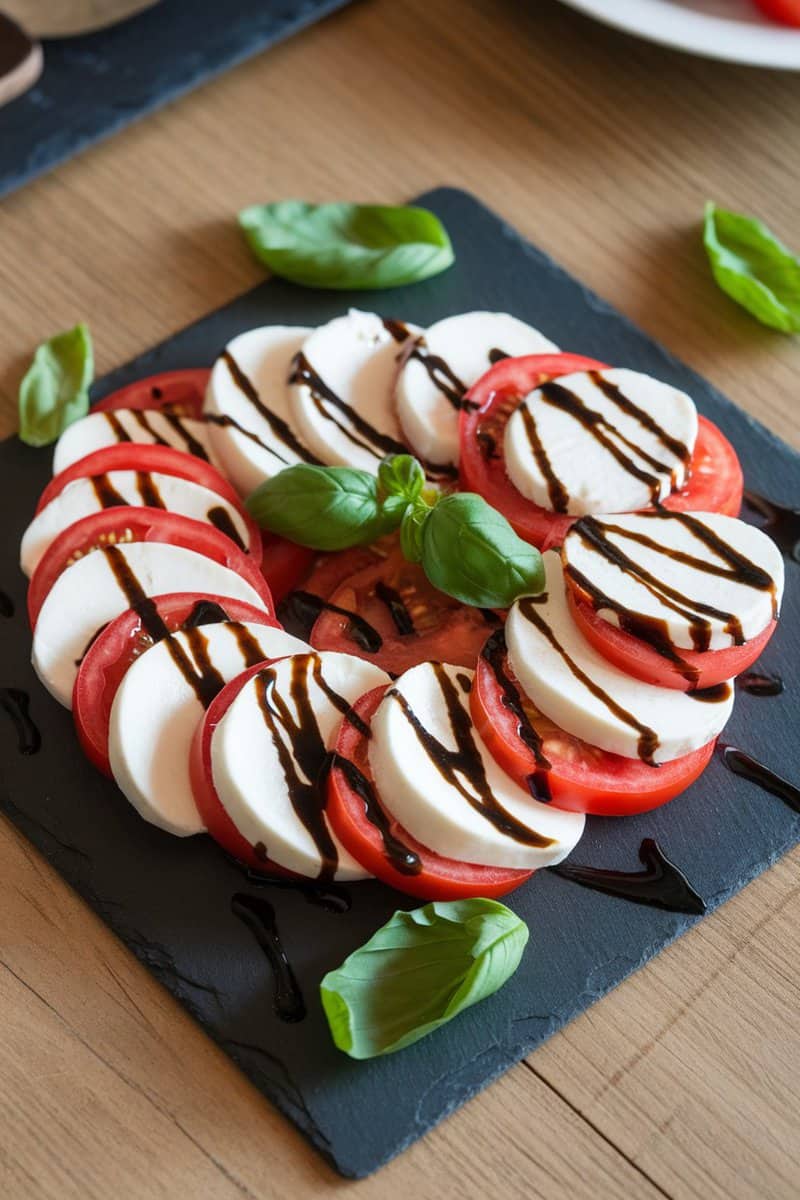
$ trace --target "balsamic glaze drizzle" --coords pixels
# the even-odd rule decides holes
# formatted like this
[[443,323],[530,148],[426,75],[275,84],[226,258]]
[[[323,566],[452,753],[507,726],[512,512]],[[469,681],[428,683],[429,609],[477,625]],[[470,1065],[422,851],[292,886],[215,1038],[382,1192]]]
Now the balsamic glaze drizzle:
[[796,812],[800,813],[800,788],[785,779],[748,754],[732,746],[718,743],[717,750],[721,755],[723,764],[733,773],[754,783],[770,794],[775,796]]
[[7,619],[13,618],[15,611],[15,607],[12,598],[5,592],[0,589],[0,617]]
[[376,584],[374,589],[376,597],[384,603],[388,609],[398,634],[402,636],[416,634],[413,619],[401,594],[394,588],[380,579]]
[[[273,876],[236,862],[236,866],[240,866],[248,883],[260,887],[271,887],[298,892],[307,902],[328,912],[339,915],[349,912],[352,906],[352,899],[349,891],[343,886],[332,883],[321,885],[311,881]],[[263,843],[258,843],[255,849],[266,862],[268,856]]]
[[400,840],[392,831],[391,820],[380,803],[373,784],[355,763],[339,755],[335,755],[333,765],[343,773],[349,786],[362,800],[366,818],[380,833],[383,844],[385,856],[396,870],[403,874],[412,876],[421,873],[422,863],[418,854]]
[[2,687],[0,691],[0,708],[11,720],[17,735],[19,753],[26,756],[34,755],[41,749],[41,733],[31,717],[29,710],[30,698],[27,692],[13,687]]
[[783,678],[779,675],[760,670],[754,670],[741,674],[736,678],[735,685],[737,689],[749,695],[761,698],[766,697],[773,697],[781,694],[784,690]]
[[680,870],[666,856],[653,839],[644,838],[639,848],[639,858],[645,869],[641,871],[629,872],[564,863],[547,868],[552,873],[587,888],[636,903],[659,908],[672,912],[701,916],[706,910],[705,903]]
[[294,628],[306,630],[298,635],[307,637],[317,618],[324,611],[332,612],[347,619],[349,623],[347,632],[351,639],[363,650],[369,653],[377,653],[383,645],[383,640],[379,632],[361,616],[355,612],[333,604],[312,593],[300,589],[291,592],[285,599],[282,606],[282,612]]
[[785,556],[795,562],[800,562],[800,510],[782,506],[753,491],[745,490],[743,499],[745,506],[763,518],[763,528],[767,529],[770,535]]
[[245,551],[246,547],[232,519],[229,510],[222,505],[214,505],[207,512],[208,521],[216,528],[230,539],[240,549]]
[[304,1019],[307,1014],[303,996],[281,940],[274,908],[264,897],[237,892],[232,898],[231,910],[249,929],[265,954],[273,973],[274,981],[274,993],[273,1006],[275,1014],[284,1022],[295,1023]]
[[[301,443],[288,423],[265,404],[261,398],[255,386],[233,357],[229,350],[225,349],[221,356],[228,368],[234,383],[268,425],[274,437],[302,461],[321,466],[320,460]],[[230,418],[215,419],[215,423],[232,425],[257,442],[287,466],[289,462],[255,435],[250,434]]]
[[488,638],[481,652],[481,656],[491,670],[501,691],[502,703],[516,718],[518,737],[531,752],[536,764],[536,769],[527,776],[528,787],[533,797],[541,802],[550,802],[551,796],[548,775],[551,765],[542,748],[542,742],[525,709],[522,694],[511,677],[508,666],[505,630],[501,627]]

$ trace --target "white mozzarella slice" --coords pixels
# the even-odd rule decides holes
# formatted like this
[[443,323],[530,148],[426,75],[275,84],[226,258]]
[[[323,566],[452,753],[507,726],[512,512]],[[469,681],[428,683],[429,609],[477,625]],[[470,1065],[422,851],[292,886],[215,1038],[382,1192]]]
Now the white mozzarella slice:
[[[369,690],[388,683],[388,676],[374,665],[340,652],[298,655],[279,661],[247,682],[223,716],[213,734],[211,748],[213,782],[222,805],[240,833],[252,845],[262,843],[271,861],[309,878],[319,877],[324,861],[317,842],[297,812],[307,807],[325,836],[332,836],[337,858],[335,878],[342,880],[362,879],[369,876],[332,835],[321,808],[325,794],[307,786],[315,781],[341,722],[344,709]],[[298,726],[303,728],[305,736],[298,736]]]
[[556,351],[556,345],[533,327],[506,313],[476,311],[454,315],[437,322],[425,331],[423,339],[405,359],[396,384],[397,409],[403,433],[416,453],[429,462],[457,464],[459,460],[459,413],[464,393],[491,367],[498,357],[515,356]]
[[544,554],[547,592],[541,596],[522,598],[513,604],[505,626],[510,665],[524,690],[537,709],[567,732],[605,750],[628,758],[649,757],[656,763],[671,761],[707,744],[721,732],[733,708],[733,686],[722,685],[718,698],[701,698],[673,689],[656,687],[633,678],[607,662],[580,634],[568,609],[562,565],[557,551]]
[[683,485],[697,433],[697,412],[689,395],[642,373],[627,369],[608,369],[598,372],[580,372],[558,378],[529,393],[507,423],[504,439],[506,470],[514,486],[527,498],[547,509],[574,514],[624,512],[643,508]]
[[79,663],[92,640],[107,623],[131,607],[131,601],[113,572],[115,563],[132,573],[146,597],[175,592],[197,592],[244,600],[264,610],[263,602],[251,585],[233,571],[190,549],[159,543],[126,543],[96,550],[80,558],[59,575],[42,604],[34,631],[32,661],[37,674],[46,688],[63,706],[71,707],[72,691]]
[[163,444],[208,460],[215,462],[209,446],[207,425],[201,420],[165,414],[157,410],[124,409],[111,412],[93,412],[69,426],[60,437],[55,448],[52,474],[57,474],[90,453],[121,442],[145,444]]
[[575,524],[564,541],[562,556],[568,574],[572,574],[577,584],[598,598],[595,608],[604,619],[619,627],[618,606],[633,619],[656,620],[674,647],[694,649],[693,629],[700,629],[706,644],[696,648],[718,650],[754,638],[771,623],[781,601],[784,579],[783,555],[773,541],[759,529],[737,519],[717,513],[684,514],[657,512],[587,518]]
[[21,545],[21,567],[29,577],[52,541],[72,523],[104,509],[109,503],[136,506],[153,504],[170,512],[209,523],[227,533],[232,526],[241,548],[247,549],[249,535],[247,526],[236,508],[216,493],[196,483],[156,472],[112,471],[100,477],[75,479],[35,517],[24,534]]
[[247,496],[266,478],[299,461],[315,459],[296,436],[290,412],[288,382],[293,358],[312,331],[305,327],[269,326],[251,329],[232,340],[214,364],[206,392],[204,412],[209,419],[209,438],[215,454],[224,472],[241,495]]
[[[396,341],[380,317],[374,314],[351,310],[347,315],[333,320],[314,331],[303,344],[301,358],[295,365],[290,392],[293,417],[301,438],[321,461],[330,465],[343,465],[374,471],[385,454],[406,452],[395,411],[393,389],[403,343]],[[415,334],[420,331],[409,326],[409,332]]]
[[585,816],[560,810],[536,800],[513,781],[494,760],[470,720],[469,691],[475,672],[447,665],[423,663],[402,674],[385,695],[372,719],[369,759],[378,794],[391,815],[419,842],[441,855],[471,863],[508,868],[535,869],[558,863],[571,852],[583,832]]
[[174,634],[170,639],[156,643],[132,663],[116,692],[110,714],[109,755],[112,772],[120,789],[144,819],[177,836],[188,836],[205,830],[194,800],[189,769],[191,743],[205,707],[221,687],[257,661],[307,650],[306,644],[282,630],[255,623],[221,622]]

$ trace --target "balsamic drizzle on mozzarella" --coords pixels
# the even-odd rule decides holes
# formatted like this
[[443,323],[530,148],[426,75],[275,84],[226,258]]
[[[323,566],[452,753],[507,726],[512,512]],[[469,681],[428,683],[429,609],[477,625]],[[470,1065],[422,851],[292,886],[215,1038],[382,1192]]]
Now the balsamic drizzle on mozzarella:
[[205,461],[214,461],[209,449],[206,423],[201,418],[183,417],[166,410],[119,409],[112,411],[94,411],[67,427],[56,444],[53,463],[53,473],[57,474],[92,452],[119,443],[133,443],[165,445],[193,455]]
[[260,416],[267,424],[273,437],[289,451],[293,457],[283,457],[275,448],[253,435],[260,445],[285,466],[296,459],[317,465],[321,462],[298,438],[286,420],[278,414],[263,401],[253,383],[239,365],[230,350],[226,348],[222,353],[221,358],[225,363],[235,384]]

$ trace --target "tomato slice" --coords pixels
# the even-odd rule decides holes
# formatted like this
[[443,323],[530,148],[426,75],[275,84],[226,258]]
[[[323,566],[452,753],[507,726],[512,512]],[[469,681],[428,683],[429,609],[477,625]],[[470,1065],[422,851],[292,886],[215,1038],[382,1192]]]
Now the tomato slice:
[[501,360],[476,382],[467,394],[460,416],[460,483],[464,490],[477,492],[506,517],[519,536],[544,550],[561,543],[567,530],[575,518],[548,510],[523,497],[506,474],[503,435],[508,420],[523,398],[547,380],[577,371],[602,370],[606,365],[594,359],[566,353],[561,354],[531,355]]
[[755,0],[756,6],[769,18],[779,23],[793,27],[800,27],[800,0]]
[[476,896],[494,897],[505,894],[528,880],[533,872],[470,864],[444,857],[423,846],[396,822],[382,805],[375,788],[368,757],[368,740],[362,729],[369,724],[385,692],[384,686],[365,693],[353,707],[359,726],[344,717],[335,745],[335,755],[328,782],[327,814],[332,828],[344,846],[362,866],[388,885],[414,896],[429,900],[466,898]]
[[122,409],[167,409],[175,415],[194,418],[201,416],[206,389],[210,373],[210,368],[186,368],[155,374],[133,382],[112,393],[93,405],[93,411],[112,411]]
[[[678,796],[700,775],[713,754],[715,740],[687,755],[654,768],[643,762],[608,753],[562,730],[537,711],[522,691],[500,642],[491,639],[480,659],[470,697],[471,713],[475,725],[497,763],[522,787],[535,789],[541,799],[546,788],[555,807],[573,811],[606,816],[623,816],[651,810]],[[549,769],[541,767],[525,736],[526,729],[541,741],[540,750],[549,764]],[[520,719],[520,707],[526,724]]]
[[762,633],[739,646],[701,652],[681,648],[676,650],[685,667],[662,655],[650,644],[604,619],[587,600],[579,595],[569,580],[568,600],[573,618],[586,640],[611,663],[627,673],[650,684],[684,691],[707,688],[734,678],[754,663],[760,656],[776,628],[776,621],[772,621]]
[[[535,355],[501,361],[474,385],[466,398],[478,407],[463,409],[460,418],[461,488],[479,493],[508,519],[519,536],[544,550],[560,545],[575,517],[544,509],[521,495],[506,474],[503,444],[504,427],[522,398],[547,379],[574,371],[603,369],[603,364],[573,355]],[[687,485],[664,500],[664,506],[674,511],[713,511],[737,516],[741,506],[743,490],[742,469],[734,449],[713,422],[699,415],[697,438],[690,465]]]
[[274,615],[274,606],[269,588],[257,565],[226,536],[208,524],[156,508],[121,506],[104,510],[76,522],[61,533],[51,544],[36,567],[30,582],[28,593],[28,611],[31,628],[35,626],[42,604],[60,573],[80,557],[96,549],[123,542],[157,542],[185,547],[233,570],[252,586],[262,600],[269,615]]
[[261,663],[247,669],[224,687],[210,704],[195,733],[190,756],[190,775],[195,801],[210,835],[227,853],[246,866],[260,873],[266,873],[282,879],[297,879],[302,878],[270,860],[263,847],[251,845],[238,830],[221,803],[213,781],[211,750],[213,734],[218,724],[246,683],[267,664]]
[[[85,754],[98,769],[111,777],[108,753],[109,720],[114,697],[124,675],[134,660],[155,643],[145,627],[141,615],[133,610],[127,610],[103,629],[87,651],[80,665],[73,692],[73,716],[79,741]],[[174,593],[154,598],[153,603],[166,631],[170,632],[225,620],[277,625],[277,620],[242,600],[198,593]]]
[[731,516],[738,516],[741,508],[744,483],[741,465],[735,450],[716,425],[703,416],[699,414],[697,437],[690,464],[688,481],[682,489],[673,493],[663,501],[663,507],[673,511],[690,512],[718,512]]
[[488,633],[500,622],[494,613],[464,605],[430,585],[420,565],[407,562],[398,549],[382,562],[365,567],[341,583],[331,594],[311,631],[310,642],[317,649],[347,652],[375,663],[392,675],[398,675],[421,662],[444,661],[458,666],[473,667]]
[[281,601],[307,577],[317,557],[315,551],[296,544],[280,536],[265,532],[261,534],[262,548],[261,568],[276,603]]

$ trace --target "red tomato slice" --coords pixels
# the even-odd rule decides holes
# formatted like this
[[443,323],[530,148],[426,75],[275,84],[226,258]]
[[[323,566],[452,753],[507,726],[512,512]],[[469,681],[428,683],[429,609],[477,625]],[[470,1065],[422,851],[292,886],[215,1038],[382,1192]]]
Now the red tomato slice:
[[114,471],[156,472],[203,486],[228,502],[237,512],[247,527],[247,551],[256,563],[261,563],[263,549],[260,529],[228,481],[210,463],[167,446],[132,443],[120,443],[92,453],[79,460],[54,477],[43,491],[36,508],[37,515],[70,484],[79,478],[96,478]]
[[557,353],[525,356],[501,360],[476,382],[466,395],[467,406],[460,413],[460,482],[462,489],[478,493],[507,518],[519,536],[544,550],[560,544],[574,517],[552,512],[523,497],[508,477],[505,467],[503,436],[506,423],[523,398],[543,382],[572,372],[604,369],[605,364],[578,355]]
[[562,730],[536,710],[524,694],[504,654],[500,668],[516,694],[525,716],[541,740],[541,751],[551,765],[543,779],[534,754],[521,735],[521,722],[508,703],[508,697],[487,657],[480,658],[470,698],[471,714],[476,727],[496,761],[521,787],[540,786],[546,781],[553,805],[566,810],[606,816],[623,816],[651,810],[678,796],[700,775],[713,754],[715,740],[685,756],[654,768],[640,761],[608,753]]
[[308,575],[317,556],[315,551],[298,545],[284,538],[264,531],[261,535],[262,547],[261,569],[276,603],[282,601],[288,593],[297,588]]
[[734,678],[754,663],[760,656],[777,626],[774,619],[762,633],[739,646],[701,652],[685,649],[676,650],[686,667],[685,674],[678,664],[661,654],[645,641],[605,620],[584,598],[580,597],[569,580],[568,600],[573,617],[582,634],[599,653],[626,673],[653,685],[687,691],[691,688],[707,688]]
[[[460,415],[461,487],[479,493],[508,519],[519,536],[544,550],[560,545],[575,517],[551,512],[523,497],[506,474],[503,446],[505,425],[521,399],[542,382],[573,371],[603,369],[603,364],[573,355],[535,355],[501,361],[480,379],[466,397],[479,406],[475,409],[465,408]],[[715,511],[736,516],[741,506],[743,490],[742,471],[736,452],[717,427],[701,415],[687,485],[664,500],[664,506],[674,511]]]
[[189,417],[199,417],[202,413],[206,388],[210,374],[210,368],[187,368],[159,373],[133,382],[103,398],[93,406],[93,411],[112,411],[122,409],[168,409],[175,415]]
[[31,628],[35,626],[43,602],[57,577],[79,557],[104,546],[125,542],[155,542],[181,546],[197,552],[234,571],[252,586],[262,600],[269,615],[274,615],[274,606],[269,588],[256,564],[227,537],[208,524],[154,508],[122,506],[108,509],[77,521],[56,538],[42,557],[31,579],[28,592],[28,611]]
[[673,511],[692,512],[718,512],[731,516],[738,516],[742,502],[744,484],[741,465],[735,450],[716,425],[700,414],[698,421],[698,432],[690,465],[689,480],[683,488],[673,493],[663,501],[663,507]]
[[[326,812],[334,831],[344,846],[363,867],[389,886],[425,900],[454,899],[478,896],[493,897],[505,894],[528,880],[533,872],[470,864],[441,856],[423,846],[398,824],[382,806],[375,788],[368,758],[368,738],[345,716],[336,741],[334,762],[329,776]],[[387,688],[379,687],[365,694],[353,707],[353,712],[367,727]],[[369,800],[369,809],[364,798],[365,789]]]
[[[98,769],[111,776],[108,754],[109,719],[114,696],[125,673],[136,658],[154,644],[154,640],[144,627],[141,615],[129,609],[106,626],[88,649],[81,663],[73,690],[73,716],[79,741],[85,754]],[[276,620],[242,600],[198,593],[174,593],[155,598],[153,602],[166,630],[171,632],[192,626],[208,624],[223,620],[259,623],[276,627]]]
[[213,781],[211,750],[212,737],[217,725],[249,679],[267,664],[258,664],[246,670],[223,688],[208,708],[195,733],[190,756],[190,775],[195,801],[210,835],[227,853],[246,866],[258,872],[271,874],[283,879],[300,877],[270,860],[264,848],[251,845],[238,830],[221,803]]
[[756,6],[769,18],[780,23],[793,27],[800,27],[800,0],[755,0]]
[[342,611],[323,610],[313,626],[309,640],[316,649],[347,652],[375,663],[392,675],[398,675],[421,662],[444,661],[458,666],[473,667],[487,635],[499,620],[483,610],[462,604],[433,587],[419,565],[407,562],[399,551],[394,551],[385,561],[366,567],[341,583],[329,597],[327,603]]

